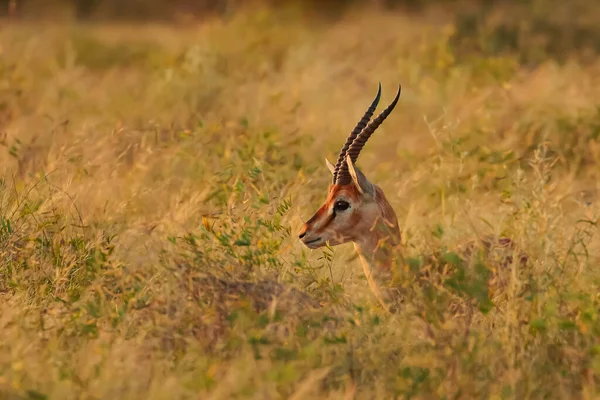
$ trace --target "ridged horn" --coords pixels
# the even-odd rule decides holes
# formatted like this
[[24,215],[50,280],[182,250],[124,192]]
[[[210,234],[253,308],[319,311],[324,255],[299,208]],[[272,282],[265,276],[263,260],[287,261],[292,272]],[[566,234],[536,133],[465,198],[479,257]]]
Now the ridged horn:
[[335,169],[333,175],[333,183],[335,184],[339,175],[340,170],[345,163],[345,157],[348,150],[350,146],[356,138],[368,124],[380,100],[381,94],[381,84],[379,81],[378,90],[375,98],[372,103],[356,126],[350,134],[341,150],[335,165]]
[[[397,93],[393,101],[372,121],[366,126],[363,131],[358,134],[349,146],[346,154],[349,155],[353,163],[355,163],[362,149],[368,140],[375,131],[378,128],[394,109],[400,97],[401,91],[401,87],[399,84]],[[349,173],[348,167],[346,162],[342,162],[338,171],[336,184],[341,185],[345,185],[351,183],[351,177]]]

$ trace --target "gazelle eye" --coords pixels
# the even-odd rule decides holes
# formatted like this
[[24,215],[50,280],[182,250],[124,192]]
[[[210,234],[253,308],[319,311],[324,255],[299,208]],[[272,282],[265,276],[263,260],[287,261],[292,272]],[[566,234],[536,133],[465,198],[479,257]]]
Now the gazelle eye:
[[342,211],[347,210],[350,206],[351,205],[347,202],[343,200],[339,200],[335,202],[334,206],[334,210],[337,211]]

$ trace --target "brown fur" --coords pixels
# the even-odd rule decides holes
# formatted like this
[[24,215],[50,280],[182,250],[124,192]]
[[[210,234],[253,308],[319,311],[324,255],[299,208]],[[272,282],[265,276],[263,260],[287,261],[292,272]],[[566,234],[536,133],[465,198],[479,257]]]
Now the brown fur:
[[[312,231],[316,235],[323,233],[335,219],[333,216],[329,215],[329,211],[336,200],[342,196],[354,201],[358,202],[361,195],[353,184],[347,185],[343,185],[332,184],[329,188],[327,197],[324,203],[317,211],[304,225],[299,235]],[[352,218],[354,218],[356,223],[358,223],[361,215],[353,214]],[[315,229],[315,225],[319,226]]]
[[[401,235],[396,214],[387,200],[383,190],[376,185],[372,185],[372,194],[362,194],[355,183],[346,185],[340,185],[334,184],[329,187],[327,198],[321,207],[317,211],[304,225],[300,233],[300,237],[308,247],[313,248],[323,247],[328,241],[331,245],[337,245],[349,242],[354,242],[359,253],[371,264],[375,267],[370,272],[375,275],[387,274],[395,256],[400,254],[392,249],[398,248],[401,242]],[[332,211],[335,202],[340,199],[345,199],[351,203],[351,210],[340,212],[336,217]],[[312,242],[320,237],[324,240]],[[350,215],[343,215],[346,211]]]

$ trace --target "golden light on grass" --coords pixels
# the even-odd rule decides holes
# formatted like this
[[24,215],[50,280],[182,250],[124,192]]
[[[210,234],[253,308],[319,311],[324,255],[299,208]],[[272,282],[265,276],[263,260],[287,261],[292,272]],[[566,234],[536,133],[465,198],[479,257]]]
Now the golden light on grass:
[[[498,5],[484,12],[472,5],[461,9],[435,6],[420,13],[351,10],[331,25],[299,14],[270,9],[245,10],[195,25],[40,24],[11,22],[0,34],[0,258],[0,397],[40,399],[109,398],[171,399],[176,398],[597,398],[600,369],[599,340],[598,204],[600,148],[600,50],[586,38],[600,34],[598,10],[590,6],[585,19],[556,15],[552,8]],[[384,191],[397,213],[408,254],[394,282],[402,291],[402,303],[394,314],[385,313],[374,299],[350,245],[311,252],[298,243],[296,231],[325,196],[330,177],[322,158],[333,159],[380,80],[386,104],[399,82],[404,92],[396,110],[366,145],[358,164]],[[468,266],[453,252],[467,241],[485,235],[508,236],[529,256],[525,266],[495,252]]]

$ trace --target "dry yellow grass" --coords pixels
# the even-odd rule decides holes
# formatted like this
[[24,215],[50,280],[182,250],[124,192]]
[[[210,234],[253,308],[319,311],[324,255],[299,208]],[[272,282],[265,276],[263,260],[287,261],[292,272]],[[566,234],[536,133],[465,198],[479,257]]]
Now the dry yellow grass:
[[[330,25],[305,19],[293,11],[245,10],[224,21],[210,20],[198,26],[13,24],[3,27],[0,38],[0,122],[2,126],[0,214],[0,395],[4,398],[56,399],[289,398],[597,398],[600,375],[598,238],[600,139],[600,61],[593,37],[600,34],[598,13],[537,7],[495,8],[478,15],[475,7],[459,9],[476,19],[436,8],[422,15],[363,10],[352,12]],[[386,104],[399,82],[404,86],[400,104],[367,145],[358,163],[371,180],[381,186],[397,212],[407,248],[408,266],[399,266],[405,301],[396,313],[388,316],[374,301],[350,246],[309,253],[298,241],[295,232],[323,199],[330,177],[322,158],[332,159],[373,95],[380,80]],[[486,234],[510,236],[530,257],[527,265],[502,267],[490,257],[473,266],[464,266],[451,252],[441,258],[456,271],[417,281],[420,255],[443,252]],[[489,270],[504,284],[487,286]]]

